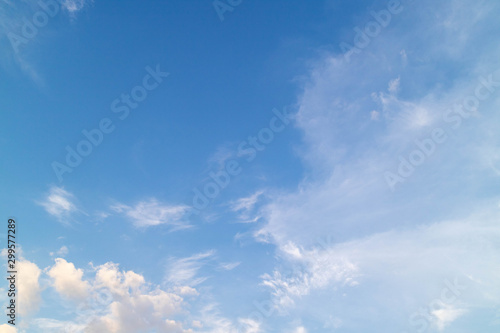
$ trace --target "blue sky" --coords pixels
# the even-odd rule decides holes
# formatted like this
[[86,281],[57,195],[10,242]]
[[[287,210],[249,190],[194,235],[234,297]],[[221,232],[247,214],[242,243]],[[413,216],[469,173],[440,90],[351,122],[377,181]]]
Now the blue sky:
[[[324,1],[196,1],[0,0],[0,56],[2,120],[0,134],[2,187],[0,205],[4,220],[14,216],[17,224],[18,288],[18,316],[15,327],[0,320],[0,332],[158,332],[256,333],[367,332],[498,332],[500,323],[499,246],[500,134],[499,4],[489,1]],[[0,284],[0,302],[7,305],[7,283]],[[2,244],[2,269],[6,270],[7,253]],[[7,222],[0,237],[5,245]]]

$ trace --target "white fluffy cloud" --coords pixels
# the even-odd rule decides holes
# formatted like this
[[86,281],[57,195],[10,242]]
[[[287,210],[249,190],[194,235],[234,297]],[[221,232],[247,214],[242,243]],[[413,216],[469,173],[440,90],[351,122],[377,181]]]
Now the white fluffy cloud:
[[17,331],[17,330],[14,326],[6,324],[2,324],[1,326],[0,324],[0,332],[5,333],[16,333]]
[[85,332],[94,333],[102,332],[123,333],[145,332],[154,329],[160,332],[185,332],[181,324],[170,318],[181,311],[183,300],[181,296],[157,288],[151,289],[145,282],[144,277],[132,271],[121,272],[117,264],[107,263],[97,268],[95,283],[95,289],[105,289],[111,293],[112,299],[108,307],[107,314],[90,321]]
[[[31,322],[41,332],[77,332],[96,333],[100,332],[123,333],[148,332],[152,330],[165,333],[190,332],[184,329],[181,322],[176,321],[174,317],[183,312],[183,297],[178,294],[163,290],[159,287],[146,282],[143,276],[132,271],[120,271],[118,264],[109,262],[94,268],[95,276],[91,279],[85,279],[83,270],[75,267],[73,263],[68,262],[63,259],[57,258],[54,266],[47,270],[47,275],[51,278],[54,289],[65,299],[79,300],[73,306],[78,307],[75,312],[77,313],[73,321],[62,321],[46,318],[39,318]],[[194,289],[187,287],[176,290],[192,296],[198,295]]]
[[88,296],[90,290],[90,286],[88,282],[83,280],[83,269],[76,269],[73,263],[70,263],[60,257],[55,260],[55,265],[48,270],[48,274],[53,280],[53,284],[56,291],[66,298],[79,301],[85,300]]
[[28,315],[37,311],[40,305],[41,299],[41,289],[39,281],[41,270],[36,264],[26,260],[20,260],[17,265],[18,272],[19,272],[17,281],[19,290],[18,294],[19,310],[19,315]]
[[124,272],[120,272],[117,264],[111,263],[107,263],[100,266],[97,271],[95,281],[95,286],[98,288],[107,288],[112,293],[116,295],[123,296],[129,293],[130,291],[135,292],[145,283],[144,277],[131,271]]

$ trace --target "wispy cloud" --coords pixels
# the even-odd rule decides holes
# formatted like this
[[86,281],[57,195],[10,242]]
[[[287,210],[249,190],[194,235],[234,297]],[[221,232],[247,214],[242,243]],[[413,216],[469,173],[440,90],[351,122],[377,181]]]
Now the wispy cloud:
[[74,203],[74,195],[60,187],[53,186],[49,191],[43,200],[36,202],[41,206],[51,215],[57,218],[60,222],[67,223],[71,221],[73,214],[79,211]]
[[171,230],[177,230],[191,227],[188,223],[185,218],[186,213],[189,211],[190,207],[185,205],[176,205],[164,204],[153,198],[148,200],[141,201],[133,206],[129,206],[121,203],[116,204],[110,207],[112,211],[123,214],[129,218],[136,227],[142,228],[161,225],[167,225],[173,228]]
[[239,266],[242,263],[240,262],[232,262],[230,263],[222,263],[218,266],[222,269],[228,271],[232,270]]
[[393,94],[395,94],[399,91],[400,87],[400,77],[397,78],[390,81],[389,82],[388,87],[388,91]]
[[189,257],[183,258],[174,258],[169,261],[167,273],[165,280],[166,284],[177,285],[195,286],[200,284],[208,278],[197,276],[199,271],[208,261],[213,259],[215,254],[215,250],[211,250],[205,252],[199,253]]
[[259,213],[252,214],[257,203],[264,192],[263,190],[260,190],[247,197],[237,199],[237,200],[230,203],[230,207],[233,212],[237,212],[239,214],[239,218],[241,222],[256,222],[260,217]]
[[[450,8],[426,0],[421,7],[403,13],[370,48],[366,54],[346,63],[338,54],[329,54],[316,61],[298,99],[298,112],[294,123],[303,136],[303,143],[297,150],[306,167],[306,175],[294,189],[274,195],[261,210],[265,223],[255,234],[256,239],[276,245],[279,263],[274,271],[264,276],[263,283],[271,288],[276,307],[285,307],[294,317],[304,315],[326,321],[331,314],[321,308],[334,308],[342,323],[357,322],[362,318],[368,327],[386,327],[384,322],[391,322],[391,328],[408,325],[409,314],[438,297],[444,280],[459,277],[479,290],[475,295],[464,293],[456,305],[429,314],[438,329],[454,324],[472,304],[477,312],[500,305],[500,289],[493,286],[498,276],[494,258],[500,255],[500,248],[493,243],[500,230],[495,222],[498,218],[497,195],[483,196],[480,188],[491,194],[490,184],[499,180],[487,162],[489,153],[495,151],[500,137],[492,126],[498,122],[500,72],[497,63],[488,60],[499,58],[500,48],[487,35],[491,25],[497,26],[498,6],[485,2],[472,7],[470,1],[454,1]],[[436,147],[434,154],[419,165],[394,193],[384,180],[384,172],[398,167],[398,163],[419,148],[416,142],[424,141],[435,128],[447,129],[448,141]],[[493,77],[489,86],[492,98],[481,102],[479,107],[453,111],[454,107],[467,97],[474,96],[481,78]],[[320,250],[314,243],[326,233],[335,236],[336,242]],[[422,24],[421,19],[430,7],[439,18]],[[459,131],[452,131],[450,116],[462,124]],[[402,34],[399,26],[411,22],[412,29]],[[466,49],[475,54],[465,59]],[[442,65],[446,61],[452,69]],[[366,315],[372,311],[378,315]],[[459,219],[455,216],[470,216]]]
[[73,14],[83,9],[84,7],[93,3],[93,0],[64,0],[60,2],[62,3],[61,4],[65,10],[66,10],[70,13]]
[[0,59],[1,65],[9,69],[12,64],[16,65],[37,84],[43,87],[45,83],[43,78],[34,64],[37,63],[36,57],[37,55],[35,48],[38,44],[33,40],[41,38],[55,21],[53,18],[59,15],[69,16],[72,21],[76,18],[76,14],[89,5],[93,3],[93,0],[56,0],[50,1],[22,0],[18,1],[2,0],[0,3],[0,38],[0,44],[4,50]]

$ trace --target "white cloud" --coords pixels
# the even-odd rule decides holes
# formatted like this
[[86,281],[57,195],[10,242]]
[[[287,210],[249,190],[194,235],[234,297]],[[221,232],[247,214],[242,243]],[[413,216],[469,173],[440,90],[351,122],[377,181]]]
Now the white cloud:
[[[87,6],[94,2],[91,0],[59,0],[49,1],[27,0],[10,1],[4,0],[0,2],[0,35],[8,37],[0,40],[0,45],[4,51],[0,57],[0,65],[9,71],[12,71],[12,65],[16,65],[28,76],[41,87],[45,87],[45,82],[38,70],[33,64],[39,62],[33,59],[37,56],[35,48],[30,48],[41,41],[47,33],[55,28],[60,20],[57,19],[61,13],[69,14],[70,19],[74,20],[77,13]],[[56,13],[53,19],[50,15],[46,25],[37,28],[33,21],[33,16],[37,13],[46,13],[39,4],[41,2],[52,2],[55,6]],[[34,36],[25,37],[22,28],[26,21],[33,25],[37,32]]]
[[39,282],[41,271],[36,264],[26,260],[21,259],[17,264],[18,274],[18,279],[17,281],[19,290],[18,297],[19,305],[18,310],[20,315],[27,315],[36,312],[39,308],[41,300],[41,288]]
[[177,286],[173,288],[173,290],[176,294],[184,296],[198,296],[199,294],[199,292],[194,288],[187,286]]
[[259,322],[253,319],[247,318],[241,318],[237,321],[240,323],[240,326],[244,326],[245,328],[245,333],[256,333],[263,332],[260,326],[261,326]]
[[181,324],[170,318],[181,310],[183,298],[175,294],[165,292],[157,287],[152,289],[147,285],[143,276],[131,271],[120,271],[117,264],[108,263],[98,267],[95,282],[95,288],[104,288],[110,292],[113,299],[108,306],[108,313],[91,321],[86,328],[85,332],[94,333],[106,332],[117,333],[131,333],[154,330],[167,333],[182,332],[188,332],[183,329]]
[[174,286],[181,285],[195,286],[205,281],[208,277],[198,277],[198,272],[208,260],[214,259],[215,251],[211,250],[205,252],[196,254],[192,256],[184,258],[171,259],[168,265],[168,269],[165,282]]
[[163,204],[154,198],[149,200],[138,202],[135,206],[131,207],[123,204],[117,204],[112,206],[111,209],[116,212],[125,214],[133,223],[137,227],[147,227],[161,225],[165,224],[171,226],[174,230],[187,228],[190,227],[185,220],[185,216],[190,208],[185,205],[173,205]]
[[241,198],[235,201],[232,205],[232,210],[235,211],[242,211],[240,210],[248,211],[253,209],[259,198],[263,193],[262,189],[261,191],[257,191],[253,194],[248,197]]
[[298,327],[292,332],[295,333],[306,333],[308,332],[305,327],[301,326],[299,327]]
[[56,255],[60,257],[63,257],[67,255],[69,251],[67,247],[66,246],[62,246],[58,251],[54,253],[55,252],[49,252],[50,256],[52,256]]
[[2,324],[1,326],[0,324],[0,332],[5,333],[16,333],[17,331],[17,330],[14,326],[6,324]]
[[[62,258],[57,258],[54,265],[45,269],[44,273],[50,278],[50,285],[61,297],[62,305],[67,311],[76,313],[73,318],[62,320],[50,318],[25,319],[24,324],[38,332],[91,333],[105,332],[116,333],[131,333],[155,331],[169,333],[193,333],[195,329],[207,328],[202,332],[237,332],[254,333],[261,332],[260,324],[251,319],[244,319],[233,322],[225,319],[212,321],[215,317],[191,314],[186,311],[184,297],[195,298],[201,294],[190,285],[196,285],[206,278],[196,276],[200,268],[209,260],[214,260],[214,251],[208,251],[185,258],[172,260],[173,269],[168,281],[169,287],[168,291],[155,284],[146,281],[142,275],[130,270],[121,270],[118,264],[110,262],[94,267],[87,272]],[[33,264],[28,265],[22,267],[24,272],[29,272],[31,278],[23,280],[32,288],[20,287],[25,297],[29,298],[32,306],[38,306],[40,286],[33,288],[33,281],[38,281],[41,271]],[[186,322],[191,322],[193,329],[183,328]],[[183,321],[178,319],[178,315],[187,319]],[[51,307],[57,308],[56,303],[51,303]],[[65,302],[69,299],[78,302]],[[238,326],[241,330],[237,331]]]
[[60,221],[66,223],[70,221],[72,214],[78,211],[78,210],[73,202],[74,198],[73,194],[68,192],[62,188],[54,186],[49,191],[49,192],[42,201],[36,202],[40,205],[45,208],[48,213],[55,217]]
[[53,280],[53,285],[58,293],[67,298],[78,301],[83,301],[89,296],[90,286],[88,282],[83,280],[83,270],[75,268],[74,264],[67,261],[61,258],[57,258],[55,261],[55,265],[50,268],[48,274]]
[[435,310],[431,313],[437,318],[437,322],[436,324],[439,330],[442,331],[451,323],[463,315],[467,312],[465,309],[458,309],[451,307],[446,307],[441,309]]
[[252,215],[252,211],[253,211],[260,198],[264,192],[263,190],[259,190],[254,193],[248,197],[241,198],[231,203],[231,211],[239,213],[239,219],[243,222],[256,222],[261,216],[257,213]]
[[121,296],[128,294],[130,292],[137,292],[139,287],[143,286],[145,282],[144,277],[131,271],[124,272],[120,272],[117,264],[111,263],[107,263],[100,266],[97,271],[95,281],[95,288],[105,288],[113,294]]
[[[293,265],[291,274],[284,276],[279,270],[275,270],[272,275],[266,274],[263,275],[263,284],[271,288],[276,307],[280,310],[295,305],[295,300],[309,294],[313,289],[322,289],[336,283],[342,286],[354,286],[358,284],[357,279],[359,275],[358,268],[348,257],[339,256],[335,255],[334,251],[327,251],[315,249],[306,251],[289,244],[283,248],[283,254]],[[293,248],[292,252],[289,248]]]
[[75,323],[70,321],[61,321],[53,319],[45,318],[37,318],[32,321],[33,326],[37,328],[37,332],[44,333],[81,333],[84,329],[84,325]]
[[373,109],[370,113],[370,116],[372,120],[379,120],[380,114],[378,111],[374,110]]
[[393,94],[395,94],[399,92],[400,86],[400,77],[397,78],[390,81],[389,82],[388,87],[388,91]]
[[[492,73],[495,82],[500,81],[496,64],[486,59],[496,59],[500,54],[499,47],[482,36],[495,21],[498,10],[483,2],[477,8],[467,1],[454,1],[451,10],[431,2],[401,14],[400,21],[413,27],[402,35],[397,20],[360,56],[347,63],[339,55],[328,55],[317,61],[299,99],[295,125],[303,135],[303,144],[296,149],[306,166],[304,178],[295,190],[277,192],[261,210],[264,222],[254,236],[259,240],[276,245],[279,260],[274,271],[264,276],[263,283],[271,288],[275,304],[296,317],[307,316],[326,323],[333,310],[342,325],[362,321],[363,326],[408,330],[408,316],[440,295],[446,279],[456,278],[479,291],[475,293],[464,292],[453,305],[453,310],[442,308],[433,314],[444,327],[463,314],[462,309],[479,311],[500,305],[500,290],[493,282],[498,279],[495,257],[500,256],[500,249],[493,240],[499,236],[497,198],[489,189],[497,176],[487,163],[489,153],[494,151],[500,137],[492,124],[500,121],[498,113],[500,89],[482,102],[478,111],[461,120],[460,128],[456,129],[442,117],[455,104],[474,94],[481,76],[486,77]],[[383,172],[397,170],[401,158],[406,158],[434,128],[447,129],[448,141],[436,145],[433,153],[393,192],[385,181]],[[420,19],[430,7],[438,17],[446,17],[446,28],[440,19],[422,24]],[[333,234],[336,243],[321,248],[317,244],[318,239]],[[401,81],[405,84],[405,96],[396,95]],[[467,60],[461,58],[467,49],[475,51]],[[442,28],[440,37],[432,36],[437,26]],[[446,38],[455,34],[460,36],[459,42]],[[454,70],[441,66],[446,60]],[[385,93],[389,81],[389,94]]]
[[211,303],[202,308],[198,327],[203,327],[204,328],[203,332],[212,333],[255,333],[264,332],[259,321],[251,318],[238,318],[235,322],[221,315],[220,311],[218,308],[217,304]]
[[232,270],[237,267],[242,263],[240,262],[233,262],[229,263],[222,263],[219,265],[223,270],[227,270],[228,271]]
[[61,3],[64,9],[68,11],[69,13],[73,14],[81,10],[86,6],[92,3],[94,1],[92,0],[62,0]]
[[[182,324],[173,318],[183,312],[183,298],[178,294],[164,291],[159,286],[146,282],[143,276],[132,271],[121,271],[118,264],[110,262],[93,268],[95,275],[93,279],[84,280],[84,270],[74,267],[74,264],[58,258],[55,265],[48,270],[47,274],[53,281],[52,285],[59,294],[66,298],[77,299],[79,303],[66,304],[67,308],[73,306],[76,314],[73,320],[61,321],[49,318],[39,318],[31,321],[31,325],[36,326],[39,332],[74,332],[99,333],[103,332],[118,333],[130,333],[155,331],[169,333],[187,333],[192,331],[183,329]],[[195,297],[198,293],[193,288],[183,287],[176,290],[180,293]]]

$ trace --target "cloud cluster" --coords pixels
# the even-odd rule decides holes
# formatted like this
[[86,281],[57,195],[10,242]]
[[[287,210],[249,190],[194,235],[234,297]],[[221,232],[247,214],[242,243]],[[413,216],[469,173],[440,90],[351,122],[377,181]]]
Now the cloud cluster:
[[151,289],[146,285],[144,277],[132,271],[120,272],[117,264],[108,263],[97,268],[94,288],[108,290],[111,296],[111,302],[108,306],[107,314],[93,319],[87,326],[85,331],[90,333],[107,332],[122,332],[126,333],[141,332],[146,332],[154,329],[160,332],[189,332],[182,328],[182,324],[172,319],[181,309],[183,300],[181,296],[156,288]]
[[[185,297],[198,300],[201,294],[194,288],[207,279],[199,276],[199,269],[209,261],[216,260],[214,250],[183,258],[171,259],[163,286],[157,285],[147,282],[143,275],[130,270],[121,270],[118,264],[109,262],[95,267],[91,262],[89,269],[77,268],[74,263],[61,258],[56,258],[53,265],[42,270],[35,264],[24,259],[19,263],[20,277],[20,314],[32,316],[23,321],[23,325],[38,332],[91,333],[105,332],[116,333],[131,333],[155,331],[169,333],[211,332],[252,333],[261,332],[260,324],[249,318],[240,318],[234,322],[221,316],[218,312],[214,304],[205,306],[201,313],[189,312]],[[52,301],[58,298],[61,305],[75,315],[70,320],[61,320],[34,316],[40,308],[43,290],[52,293]],[[219,265],[221,269],[227,270],[234,269],[239,263],[224,263]]]
[[[192,331],[188,329],[184,329],[182,323],[174,318],[183,311],[184,300],[181,295],[166,291],[159,287],[146,282],[143,276],[132,271],[121,271],[118,265],[111,262],[95,267],[86,273],[80,268],[76,268],[74,264],[58,257],[53,265],[45,270],[52,286],[63,302],[69,302],[67,306],[75,308],[76,315],[73,321],[61,321],[50,318],[37,318],[31,321],[31,325],[36,328],[38,332],[77,332],[96,333],[100,332],[123,333],[147,332],[154,330],[167,333],[173,332],[184,333]],[[39,276],[41,271],[33,263],[27,263],[22,267],[25,272],[31,269],[33,279],[23,279],[24,283],[29,285],[19,286],[25,298],[20,301],[26,307],[35,311],[39,304],[40,292]],[[93,273],[93,278],[84,277]]]

